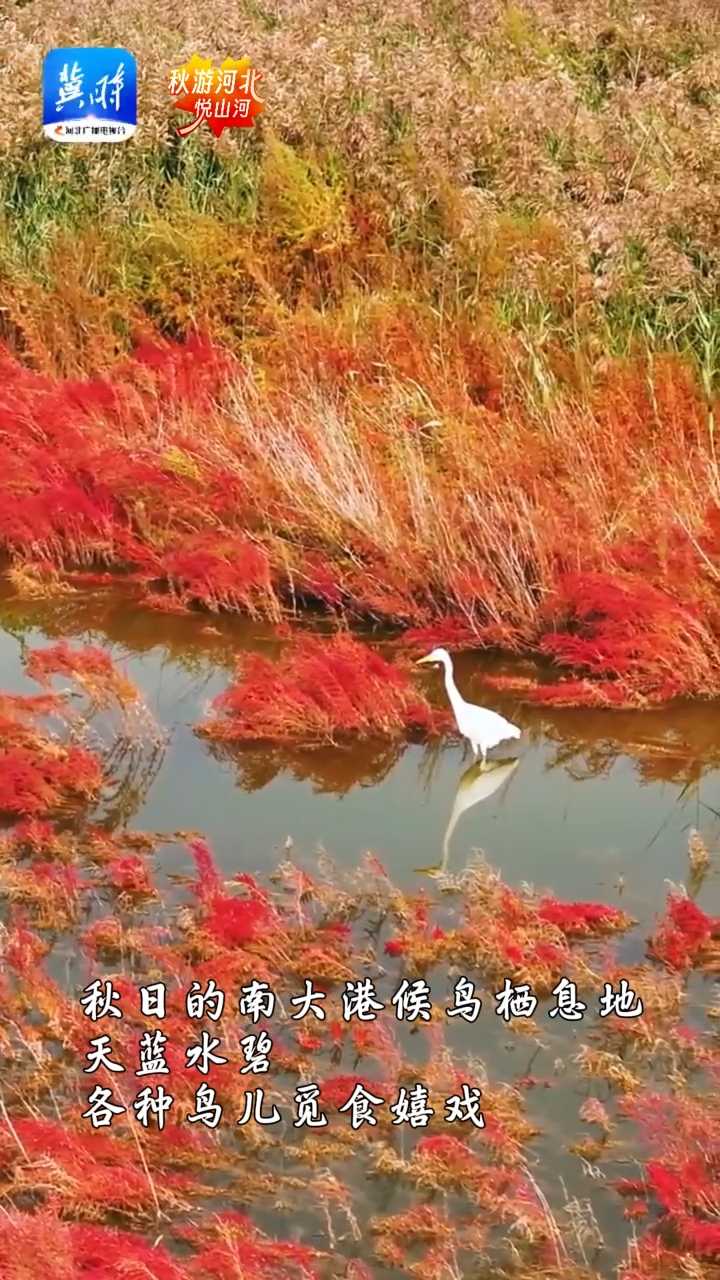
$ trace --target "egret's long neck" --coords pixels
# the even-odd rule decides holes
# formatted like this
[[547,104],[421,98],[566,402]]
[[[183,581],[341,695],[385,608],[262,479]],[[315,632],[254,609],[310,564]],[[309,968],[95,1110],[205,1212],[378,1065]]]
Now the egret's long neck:
[[464,701],[458,690],[454,680],[452,662],[449,657],[444,660],[444,677],[446,690],[452,707],[456,714],[464,705]]

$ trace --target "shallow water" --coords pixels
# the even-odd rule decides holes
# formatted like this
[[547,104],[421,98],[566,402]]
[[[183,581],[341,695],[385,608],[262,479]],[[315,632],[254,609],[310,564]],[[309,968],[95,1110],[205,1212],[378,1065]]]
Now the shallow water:
[[[221,867],[228,873],[272,871],[288,836],[294,843],[294,855],[312,857],[321,846],[343,866],[353,866],[368,848],[377,854],[395,880],[405,887],[433,886],[427,870],[443,865],[452,874],[462,870],[474,850],[481,850],[511,886],[527,882],[568,899],[597,899],[624,907],[640,925],[621,945],[621,954],[632,964],[642,957],[647,928],[664,903],[668,881],[688,884],[688,837],[695,826],[712,842],[720,809],[720,718],[717,705],[701,704],[636,714],[528,710],[482,686],[488,662],[464,660],[457,664],[458,683],[467,697],[496,707],[526,730],[512,762],[491,771],[479,770],[457,744],[431,750],[412,744],[396,750],[381,744],[293,753],[254,748],[223,759],[192,731],[213,696],[225,687],[235,655],[247,649],[276,653],[280,643],[263,629],[234,619],[166,615],[137,609],[130,594],[100,592],[53,601],[23,602],[7,596],[0,602],[0,689],[35,691],[21,670],[21,651],[60,637],[103,644],[141,688],[152,711],[170,735],[163,758],[133,779],[115,816],[145,830],[200,830],[208,837]],[[583,1179],[578,1159],[564,1153],[564,1144],[588,1130],[575,1119],[586,1088],[574,1079],[528,1093],[528,1110],[545,1131],[534,1152],[560,1196],[563,1177],[571,1195],[592,1196],[595,1213],[610,1245],[619,1248],[625,1232],[617,1200]],[[479,1023],[464,1032],[464,1047],[486,1060],[491,1074],[506,1080],[526,1074],[532,1049],[485,1011]],[[545,1023],[542,1050],[531,1069],[548,1077],[558,1056],[566,1060],[584,1038],[583,1025]],[[163,859],[168,872],[188,872],[191,863],[182,844],[168,846]],[[707,911],[720,915],[718,880],[709,875],[698,899]],[[429,690],[444,696],[438,675],[429,671],[417,676]],[[369,1209],[376,1193],[368,1188]]]
[[[171,736],[159,772],[128,817],[134,825],[155,829],[185,828],[205,831],[224,870],[267,870],[275,864],[279,849],[290,835],[298,852],[311,856],[320,845],[343,865],[352,865],[371,848],[403,886],[424,883],[416,870],[442,864],[445,837],[462,777],[473,764],[471,753],[455,743],[438,749],[411,744],[397,748],[375,743],[302,752],[254,747],[223,757],[192,731],[214,695],[226,687],[235,656],[248,649],[274,654],[283,646],[270,632],[236,619],[165,615],[135,608],[130,596],[108,592],[56,602],[0,600],[0,688],[36,691],[21,671],[22,646],[36,647],[62,636],[103,645],[140,686],[152,711]],[[446,870],[459,873],[473,850],[481,849],[511,885],[526,881],[567,897],[592,897],[619,904],[646,922],[665,900],[666,880],[687,881],[687,841],[691,828],[712,829],[720,811],[720,707],[702,702],[649,712],[552,711],[523,707],[483,685],[484,662],[466,657],[457,663],[457,681],[467,697],[494,706],[524,727],[515,769],[505,772],[503,784],[460,814],[449,842]],[[444,697],[440,679],[433,671],[417,675],[431,696]],[[713,885],[705,883],[702,902],[712,911]],[[493,764],[511,756],[507,747],[492,752]]]

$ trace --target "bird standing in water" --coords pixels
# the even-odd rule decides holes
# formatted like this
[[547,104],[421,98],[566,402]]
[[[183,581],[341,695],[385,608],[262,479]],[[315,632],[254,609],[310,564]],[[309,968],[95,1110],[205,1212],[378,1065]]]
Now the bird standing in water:
[[522,731],[497,713],[465,701],[458,690],[454,680],[452,659],[444,648],[436,648],[429,654],[418,660],[418,664],[443,665],[446,690],[452,707],[459,732],[470,742],[476,758],[480,754],[484,765],[489,750],[504,740],[520,738]]

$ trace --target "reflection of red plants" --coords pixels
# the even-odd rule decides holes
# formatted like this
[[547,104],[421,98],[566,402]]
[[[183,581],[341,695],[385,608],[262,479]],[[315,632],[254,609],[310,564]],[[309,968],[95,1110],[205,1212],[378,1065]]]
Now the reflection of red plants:
[[386,660],[372,648],[340,632],[328,641],[308,635],[299,639],[285,659],[277,664],[257,655],[242,659],[234,682],[214,701],[214,715],[200,726],[201,733],[224,742],[261,741],[321,743],[348,736],[401,735],[407,732],[436,733],[449,722],[445,713],[435,711],[415,688],[404,670]]

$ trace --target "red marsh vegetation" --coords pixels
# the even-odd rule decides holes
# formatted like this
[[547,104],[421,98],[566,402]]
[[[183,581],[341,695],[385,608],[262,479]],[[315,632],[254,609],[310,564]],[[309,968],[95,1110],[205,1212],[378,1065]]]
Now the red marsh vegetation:
[[[5,354],[0,369],[0,458],[4,477],[0,537],[17,590],[37,594],[111,573],[136,580],[155,609],[232,609],[279,623],[298,616],[306,606],[346,621],[368,620],[400,628],[411,646],[497,647],[542,658],[554,676],[520,688],[524,696],[572,705],[641,706],[688,695],[714,697],[720,689],[720,617],[717,594],[720,520],[712,431],[713,409],[687,366],[673,356],[608,360],[582,397],[566,386],[540,414],[512,381],[508,351],[477,336],[443,336],[430,319],[409,309],[387,331],[381,312],[346,337],[347,359],[340,369],[319,320],[314,331],[312,380],[300,356],[298,318],[268,346],[263,374],[197,338],[180,345],[146,343],[104,377],[75,382],[33,372]],[[477,362],[492,369],[502,389],[488,406],[471,395]],[[419,402],[409,416],[410,392]]]

